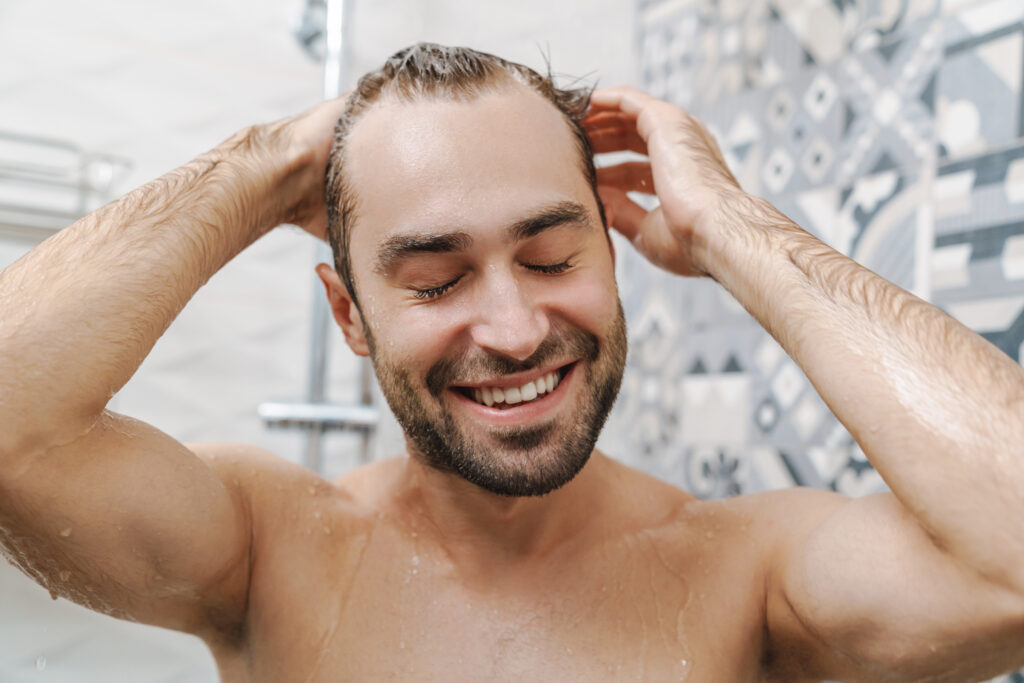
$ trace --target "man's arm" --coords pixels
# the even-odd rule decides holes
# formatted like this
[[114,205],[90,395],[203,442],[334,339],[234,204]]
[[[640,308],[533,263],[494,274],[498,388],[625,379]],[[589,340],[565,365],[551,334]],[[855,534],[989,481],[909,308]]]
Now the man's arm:
[[251,513],[232,453],[221,447],[187,448],[152,427],[104,410],[109,400],[134,373],[150,349],[198,288],[240,251],[278,223],[300,223],[316,235],[323,232],[323,175],[333,127],[342,103],[335,100],[292,120],[246,129],[208,153],[74,223],[0,273],[0,545],[11,560],[50,591],[109,614],[192,632],[233,629],[244,616],[249,574]]
[[[599,92],[588,125],[597,151],[628,149],[650,154],[651,164],[634,163],[601,171],[602,195],[616,226],[650,259],[683,275],[709,275],[721,284],[785,347],[891,488],[892,493],[852,501],[833,494],[808,492],[783,497],[793,509],[776,520],[784,536],[768,575],[768,627],[774,641],[796,653],[815,676],[948,676],[950,681],[991,674],[1024,663],[1024,370],[992,345],[933,306],[872,273],[805,232],[764,201],[741,193],[704,128],[684,111],[628,88]],[[627,198],[626,191],[650,191],[654,187],[662,206],[649,214]]]

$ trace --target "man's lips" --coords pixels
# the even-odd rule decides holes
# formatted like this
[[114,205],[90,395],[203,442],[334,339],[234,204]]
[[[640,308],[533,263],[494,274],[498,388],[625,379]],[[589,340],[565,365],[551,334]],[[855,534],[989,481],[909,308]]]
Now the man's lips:
[[572,361],[548,365],[544,368],[506,375],[500,377],[478,381],[460,381],[452,383],[451,388],[456,389],[471,389],[489,387],[507,388],[521,386],[528,382],[533,381],[552,373],[558,373],[560,377],[564,376],[576,361]]
[[493,421],[528,421],[540,416],[559,402],[565,391],[562,385],[568,381],[577,365],[575,361],[566,365],[504,377],[499,380],[471,384],[450,386],[452,394],[475,413]]

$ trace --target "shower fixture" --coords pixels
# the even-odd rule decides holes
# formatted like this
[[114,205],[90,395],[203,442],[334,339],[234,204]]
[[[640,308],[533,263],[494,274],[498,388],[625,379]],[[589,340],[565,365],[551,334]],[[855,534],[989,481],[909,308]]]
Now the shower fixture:
[[[327,397],[326,384],[329,356],[328,340],[330,313],[326,298],[315,282],[307,375],[306,400],[297,402],[263,402],[257,411],[267,426],[281,428],[298,428],[306,431],[306,441],[302,457],[302,464],[319,473],[323,474],[322,445],[324,432],[335,430],[357,431],[361,436],[360,463],[370,462],[371,439],[379,422],[380,414],[374,403],[374,379],[371,365],[365,358],[359,359],[359,402],[351,405],[332,404]],[[324,100],[339,96],[347,80],[349,19],[346,0],[308,0],[294,36],[306,52],[316,59],[323,59],[324,69],[323,92]],[[333,263],[333,255],[329,246],[321,242],[316,245],[315,257],[317,262]]]

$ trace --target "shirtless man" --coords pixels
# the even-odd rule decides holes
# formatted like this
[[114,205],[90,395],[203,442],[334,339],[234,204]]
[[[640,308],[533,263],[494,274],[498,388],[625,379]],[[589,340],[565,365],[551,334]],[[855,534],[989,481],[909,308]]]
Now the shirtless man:
[[[346,102],[328,102],[297,118],[250,128],[190,163],[75,223],[5,270],[0,278],[0,538],[12,562],[53,592],[107,614],[198,634],[215,654],[224,681],[977,680],[1024,664],[1024,369],[950,317],[825,246],[771,207],[740,190],[704,128],[684,111],[627,87],[596,92],[583,126],[598,153],[629,149],[649,156],[592,174],[592,154],[580,123],[580,93],[557,91],[535,73],[465,50],[418,45],[366,78]],[[788,490],[707,503],[617,463],[591,448],[617,388],[625,352],[607,220],[656,264],[684,276],[709,276],[732,292],[803,368],[894,492],[852,500],[822,490]],[[104,410],[195,290],[249,243],[284,221],[322,236],[327,229],[324,182],[338,269],[319,267],[336,318],[355,353],[372,356],[386,398],[405,427],[409,452],[326,483],[313,473],[245,444],[181,444],[146,424]],[[661,208],[648,213],[629,200],[627,191],[656,192]]]

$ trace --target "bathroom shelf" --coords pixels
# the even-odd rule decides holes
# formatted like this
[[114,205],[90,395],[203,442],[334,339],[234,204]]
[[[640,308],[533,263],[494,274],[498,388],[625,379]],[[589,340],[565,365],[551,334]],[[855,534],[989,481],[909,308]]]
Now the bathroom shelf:
[[85,150],[71,142],[0,130],[0,239],[31,244],[38,243],[111,199],[113,189],[131,167],[126,159]]

